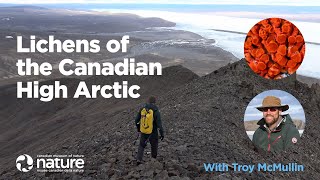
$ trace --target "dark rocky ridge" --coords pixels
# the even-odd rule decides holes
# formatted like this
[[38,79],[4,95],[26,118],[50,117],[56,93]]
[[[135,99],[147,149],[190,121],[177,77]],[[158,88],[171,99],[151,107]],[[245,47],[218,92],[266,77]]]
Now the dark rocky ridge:
[[[163,76],[146,76],[138,77],[134,76],[124,77],[118,77],[110,76],[106,77],[100,76],[91,77],[86,80],[88,87],[92,84],[102,85],[111,84],[116,81],[120,82],[125,80],[132,84],[140,85],[141,89],[138,91],[142,96],[138,99],[125,99],[121,100],[113,98],[109,99],[100,98],[96,99],[84,99],[86,98],[75,99],[71,98],[75,91],[80,80],[74,79],[59,79],[60,83],[68,86],[69,99],[55,99],[50,102],[42,102],[38,99],[17,99],[15,84],[1,87],[0,91],[1,105],[1,125],[0,129],[1,133],[1,140],[0,138],[1,147],[0,156],[1,162],[11,162],[12,158],[22,151],[34,151],[38,153],[45,151],[48,148],[56,145],[62,142],[67,138],[72,136],[75,138],[81,136],[81,131],[87,127],[91,127],[97,122],[106,120],[110,114],[143,102],[147,97],[148,93],[162,94],[194,79],[199,77],[191,71],[180,66],[174,66],[163,69]],[[54,80],[42,82],[41,84],[54,84]]]
[[314,84],[320,84],[320,79],[314,77],[310,77],[301,75],[297,75],[297,80],[304,83],[309,85],[310,87]]
[[[122,101],[97,99],[92,101],[83,99],[72,102],[71,100],[59,111],[49,113],[45,112],[45,118],[36,120],[38,124],[47,118],[51,119],[51,125],[62,124],[49,132],[41,126],[36,128],[42,132],[41,139],[45,139],[51,136],[43,146],[28,144],[29,142],[40,142],[39,137],[33,137],[28,141],[16,140],[26,147],[18,150],[13,148],[7,157],[1,156],[1,162],[13,163],[18,155],[27,152],[31,155],[42,154],[84,154],[86,158],[85,172],[81,174],[63,173],[39,173],[32,171],[24,174],[17,172],[15,167],[10,166],[0,173],[4,179],[17,178],[64,178],[109,179],[117,179],[121,177],[125,179],[137,179],[148,178],[161,179],[183,177],[187,179],[230,179],[234,177],[253,179],[271,178],[286,179],[317,179],[320,174],[319,163],[320,142],[319,131],[320,89],[319,85],[314,85],[310,88],[306,85],[296,80],[294,76],[282,80],[272,81],[264,79],[254,74],[247,66],[244,60],[237,62],[224,67],[204,77],[196,78],[193,73],[181,67],[174,67],[174,72],[184,71],[183,75],[179,75],[159,77],[153,77],[160,85],[149,91],[143,91],[145,97],[154,92],[159,93],[159,106],[161,110],[165,132],[165,140],[159,143],[159,156],[157,160],[151,160],[148,154],[144,156],[145,163],[136,167],[134,163],[134,156],[137,148],[135,127],[132,122],[143,100],[137,101],[129,100]],[[243,116],[247,105],[253,97],[262,92],[271,89],[277,89],[287,91],[297,98],[304,108],[306,116],[306,128],[301,140],[294,148],[280,154],[268,154],[253,151],[253,145],[245,133],[243,122]],[[305,172],[285,173],[277,172],[231,173],[205,173],[203,167],[204,162],[218,162],[252,164],[263,162],[272,163],[283,163],[296,162],[305,166]],[[146,81],[139,79],[141,86],[150,86],[154,81]],[[82,129],[78,129],[70,122],[83,124]],[[103,78],[93,79],[89,82],[106,82]],[[42,112],[38,108],[35,120]],[[55,101],[51,106],[55,106],[60,101]],[[34,104],[29,101],[23,100],[29,105]],[[11,107],[21,104],[20,107],[25,107],[20,102]],[[71,131],[76,134],[67,134]],[[44,105],[40,103],[37,108]],[[25,110],[21,109],[20,114]],[[180,82],[181,78],[185,82]]]

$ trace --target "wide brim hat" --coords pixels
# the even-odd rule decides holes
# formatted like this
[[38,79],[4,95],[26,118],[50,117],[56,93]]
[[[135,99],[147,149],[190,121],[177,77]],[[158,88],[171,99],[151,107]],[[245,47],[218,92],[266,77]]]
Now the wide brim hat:
[[289,109],[289,106],[285,104],[283,104],[282,106],[281,101],[278,97],[272,96],[268,96],[263,99],[262,106],[258,107],[255,107],[260,111],[261,111],[265,108],[275,107],[280,108],[283,110],[281,111],[285,111]]

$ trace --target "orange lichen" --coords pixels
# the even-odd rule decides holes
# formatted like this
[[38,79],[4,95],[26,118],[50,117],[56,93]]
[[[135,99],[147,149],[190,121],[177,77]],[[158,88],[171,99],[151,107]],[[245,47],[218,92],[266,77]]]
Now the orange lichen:
[[287,47],[284,45],[280,45],[278,48],[277,53],[278,53],[283,56],[286,56],[287,52]]
[[292,68],[296,67],[297,63],[294,61],[288,61],[287,66],[288,68]]
[[260,29],[259,32],[259,36],[263,39],[267,39],[268,36],[268,32],[265,30],[264,29]]
[[272,66],[268,71],[268,75],[269,77],[273,77],[279,74],[280,72],[280,68],[279,70],[276,66]]
[[301,43],[305,41],[304,40],[302,36],[303,35],[297,35],[296,37],[296,41],[297,43]]
[[269,56],[267,54],[263,54],[260,58],[259,61],[264,62],[266,65],[269,61]]
[[293,44],[296,43],[296,37],[294,36],[289,36],[288,39],[289,44]]
[[267,66],[266,65],[266,64],[262,62],[258,62],[258,63],[257,67],[259,71],[260,69],[260,71],[265,70]]
[[290,58],[291,58],[291,60],[297,63],[300,63],[302,61],[300,52],[296,51],[298,52],[293,53]]
[[266,78],[271,79],[279,79],[287,75],[282,74],[291,74],[295,72],[302,62],[303,58],[305,54],[305,43],[303,37],[297,27],[288,21],[280,18],[270,18],[261,21],[252,27],[247,36],[244,46],[245,57],[251,69],[256,73]]
[[275,28],[278,28],[281,24],[281,19],[279,18],[269,18],[272,26]]
[[282,26],[281,28],[282,32],[286,34],[290,34],[292,30],[292,24],[288,22],[285,22]]
[[291,55],[300,50],[298,48],[297,46],[289,46],[288,49],[288,56],[291,57]]
[[260,21],[260,25],[261,23],[264,27],[268,25],[269,24],[269,20],[267,19],[263,19],[265,20]]
[[258,36],[253,36],[252,39],[252,44],[254,45],[258,45],[260,42],[260,40]]
[[296,36],[300,33],[299,32],[298,28],[294,26],[292,34],[292,36]]
[[245,58],[247,61],[251,61],[255,59],[250,55],[252,54],[249,53],[245,53]]
[[271,53],[275,53],[276,52],[278,48],[278,44],[276,42],[272,41],[268,43],[266,47],[267,51]]
[[261,48],[257,49],[256,52],[255,57],[258,58],[259,58],[265,53],[263,49]]
[[279,56],[277,62],[281,67],[285,66],[287,63],[287,59],[283,56]]
[[280,44],[285,44],[287,40],[287,36],[284,34],[279,34],[278,36],[277,34],[276,41]]

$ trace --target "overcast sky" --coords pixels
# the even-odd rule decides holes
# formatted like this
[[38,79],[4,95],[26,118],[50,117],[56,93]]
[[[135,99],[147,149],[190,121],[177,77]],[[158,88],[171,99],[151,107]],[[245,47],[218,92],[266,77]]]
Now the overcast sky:
[[102,0],[50,0],[46,1],[40,0],[31,0],[27,1],[23,0],[0,0],[0,3],[6,3],[27,4],[33,4],[54,3],[143,3],[152,3],[173,4],[227,4],[234,4],[255,5],[283,5],[304,6],[320,6],[320,1],[316,0],[187,0],[189,1],[181,0],[139,0],[141,1],[135,0],[110,0],[106,1]]

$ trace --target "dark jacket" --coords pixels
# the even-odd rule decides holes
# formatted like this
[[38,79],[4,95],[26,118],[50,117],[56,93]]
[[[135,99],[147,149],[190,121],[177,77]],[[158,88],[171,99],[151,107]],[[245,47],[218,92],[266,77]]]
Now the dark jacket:
[[135,120],[135,123],[137,127],[138,131],[140,131],[140,127],[141,111],[144,108],[148,109],[152,109],[154,113],[153,118],[153,126],[152,135],[156,137],[158,137],[158,130],[159,128],[160,135],[163,136],[164,134],[164,133],[161,120],[160,112],[157,106],[156,105],[151,103],[152,104],[145,104],[144,107],[141,108],[138,113]]
[[279,152],[286,149],[294,144],[298,141],[300,137],[298,129],[295,126],[289,114],[286,115],[282,115],[283,119],[279,126],[274,130],[271,132],[268,131],[265,121],[264,117],[257,123],[259,127],[255,132],[253,136],[253,142],[255,146],[264,150],[267,151]]

